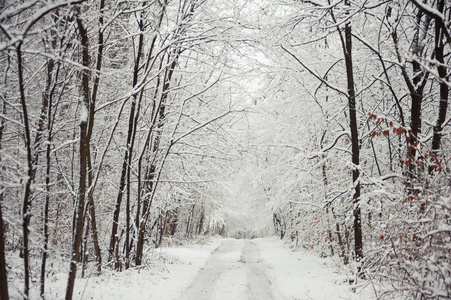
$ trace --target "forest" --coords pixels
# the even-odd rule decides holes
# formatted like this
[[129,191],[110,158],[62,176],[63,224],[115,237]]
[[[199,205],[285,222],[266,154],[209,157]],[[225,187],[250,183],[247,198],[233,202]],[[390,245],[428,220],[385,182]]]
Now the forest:
[[250,238],[277,235],[295,250],[303,249],[322,257],[335,257],[356,279],[387,284],[379,299],[451,299],[451,117],[448,106],[451,83],[451,2],[443,0],[0,0],[0,299],[46,299],[47,283],[55,265],[67,274],[64,299],[73,299],[74,286],[79,278],[100,276],[104,271],[118,272],[148,264],[150,250],[203,236]]

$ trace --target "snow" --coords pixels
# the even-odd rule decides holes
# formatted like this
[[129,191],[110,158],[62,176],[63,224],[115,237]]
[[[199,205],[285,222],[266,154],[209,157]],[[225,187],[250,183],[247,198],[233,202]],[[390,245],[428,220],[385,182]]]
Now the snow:
[[[120,272],[105,271],[101,276],[76,280],[74,299],[164,299],[185,300],[194,299],[198,300],[231,299],[375,299],[374,295],[368,286],[362,291],[359,287],[355,293],[342,272],[338,268],[338,264],[329,258],[320,258],[305,251],[292,252],[285,243],[276,237],[245,240],[234,239],[212,238],[207,244],[160,248],[148,253],[145,266]],[[64,294],[67,275],[58,272],[47,284],[46,299],[61,299]]]
[[88,109],[86,105],[85,104],[81,106],[80,119],[80,123],[87,123],[88,121]]
[[[220,239],[211,239],[207,245],[190,245],[182,247],[172,248],[159,248],[147,253],[147,260],[143,267],[129,269],[122,272],[103,271],[104,273],[98,277],[93,276],[89,278],[76,280],[74,292],[74,299],[103,299],[107,300],[120,299],[146,300],[157,299],[177,299],[198,272],[212,252],[220,244]],[[46,299],[62,299],[65,294],[65,286],[67,279],[67,274],[61,273],[56,276],[55,282],[48,284],[46,295]]]
[[258,239],[254,241],[261,249],[265,249],[262,253],[262,260],[269,264],[270,275],[273,279],[274,285],[277,286],[282,294],[289,299],[369,299],[374,298],[373,292],[366,289],[358,288],[353,292],[356,287],[352,286],[348,283],[348,278],[332,259],[328,258],[321,258],[305,251],[290,252],[279,238],[274,237],[272,238]]

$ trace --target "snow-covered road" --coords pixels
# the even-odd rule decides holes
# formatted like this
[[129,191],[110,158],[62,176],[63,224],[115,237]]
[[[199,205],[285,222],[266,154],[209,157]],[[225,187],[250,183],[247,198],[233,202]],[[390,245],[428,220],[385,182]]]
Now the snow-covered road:
[[248,299],[282,299],[273,287],[272,283],[267,274],[268,265],[262,262],[259,248],[256,243],[249,240],[233,240],[229,239],[223,241],[219,247],[215,250],[207,261],[205,265],[180,299],[193,300]]
[[267,239],[243,240],[236,240],[230,239],[222,240],[220,245],[214,251],[198,274],[179,298],[179,300],[220,300],[233,299],[254,300],[317,299],[372,299],[371,290],[364,293],[352,293],[350,287],[345,281],[345,277],[339,274],[331,261],[319,258],[304,252],[291,252],[276,238],[265,238]]
[[[365,289],[357,288],[357,293],[353,293],[343,274],[338,270],[336,262],[329,258],[320,258],[305,251],[292,252],[283,241],[275,237],[245,240],[213,238],[208,244],[160,248],[147,253],[147,264],[139,269],[131,269],[118,273],[105,271],[101,276],[77,280],[75,288],[74,299],[98,299],[169,300],[277,300],[301,300],[375,299],[372,286],[367,284]],[[56,275],[53,282],[49,282],[49,289],[45,299],[62,299],[67,276],[61,273]]]

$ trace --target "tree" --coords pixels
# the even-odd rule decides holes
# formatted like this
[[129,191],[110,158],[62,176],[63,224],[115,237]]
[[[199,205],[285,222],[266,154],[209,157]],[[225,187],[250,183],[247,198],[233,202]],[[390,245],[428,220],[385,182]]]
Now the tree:
[[[5,255],[5,235],[3,215],[2,211],[3,199],[3,191],[0,192],[0,288],[1,286],[0,293],[0,299],[9,299],[8,284]],[[1,148],[1,143],[3,136],[3,131],[5,123],[3,119],[0,122],[0,150]],[[5,105],[3,102],[2,107],[2,113],[5,114]],[[0,160],[1,162],[1,155]]]
[[[334,23],[337,24],[337,31],[339,34],[340,40],[344,55],[347,84],[347,93],[344,93],[339,90],[335,89],[337,91],[344,94],[348,98],[349,122],[352,154],[352,175],[353,193],[352,197],[353,201],[353,208],[352,208],[354,220],[353,229],[354,227],[354,247],[357,263],[360,264],[360,262],[363,258],[363,243],[360,198],[360,144],[358,132],[358,126],[356,112],[356,97],[352,53],[352,40],[351,17],[347,17],[343,22],[345,22],[344,37],[332,10],[328,11],[331,15]],[[282,46],[285,51],[289,54],[321,82],[331,88],[334,88],[327,81],[317,75],[288,50]],[[345,6],[350,6],[350,2],[345,2]],[[360,274],[360,266],[358,266],[358,271]]]
[[[450,34],[445,24],[444,15],[445,11],[445,1],[437,1],[437,8],[438,14],[428,7],[425,7],[416,1],[412,1],[419,9],[423,13],[429,17],[434,19],[435,23],[434,50],[434,54],[437,61],[436,66],[438,73],[439,81],[439,111],[436,124],[433,129],[434,133],[432,143],[432,156],[437,157],[441,144],[442,132],[447,112],[449,93],[449,88],[448,84],[450,72],[447,69],[445,61],[445,38],[449,42],[451,41]],[[435,168],[431,165],[428,172],[430,172]],[[449,12],[449,7],[446,8]]]
[[88,130],[89,115],[94,113],[90,108],[91,103],[89,85],[89,47],[88,34],[80,15],[76,15],[76,20],[79,33],[82,51],[82,62],[83,68],[81,78],[82,91],[81,104],[80,125],[79,164],[79,184],[74,216],[74,220],[71,255],[70,269],[69,273],[65,299],[69,300],[72,299],[76,275],[77,269],[77,264],[80,259],[80,248],[82,239],[84,220],[84,212],[87,189],[87,174],[89,171],[87,167],[89,141]]

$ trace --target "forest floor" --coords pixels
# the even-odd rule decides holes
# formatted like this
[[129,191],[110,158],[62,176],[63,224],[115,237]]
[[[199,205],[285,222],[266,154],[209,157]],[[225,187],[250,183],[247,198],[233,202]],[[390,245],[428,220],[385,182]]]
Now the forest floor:
[[[216,300],[220,299],[237,300],[271,300],[345,299],[375,299],[372,285],[361,281],[358,286],[350,286],[346,274],[338,268],[338,263],[329,258],[321,258],[304,251],[292,252],[284,242],[275,237],[246,240],[212,238],[203,244],[163,247],[148,252],[145,267],[129,269],[119,273],[106,271],[101,276],[77,279],[73,299],[97,299],[170,300]],[[46,299],[63,299],[67,275],[61,270],[47,280]]]

